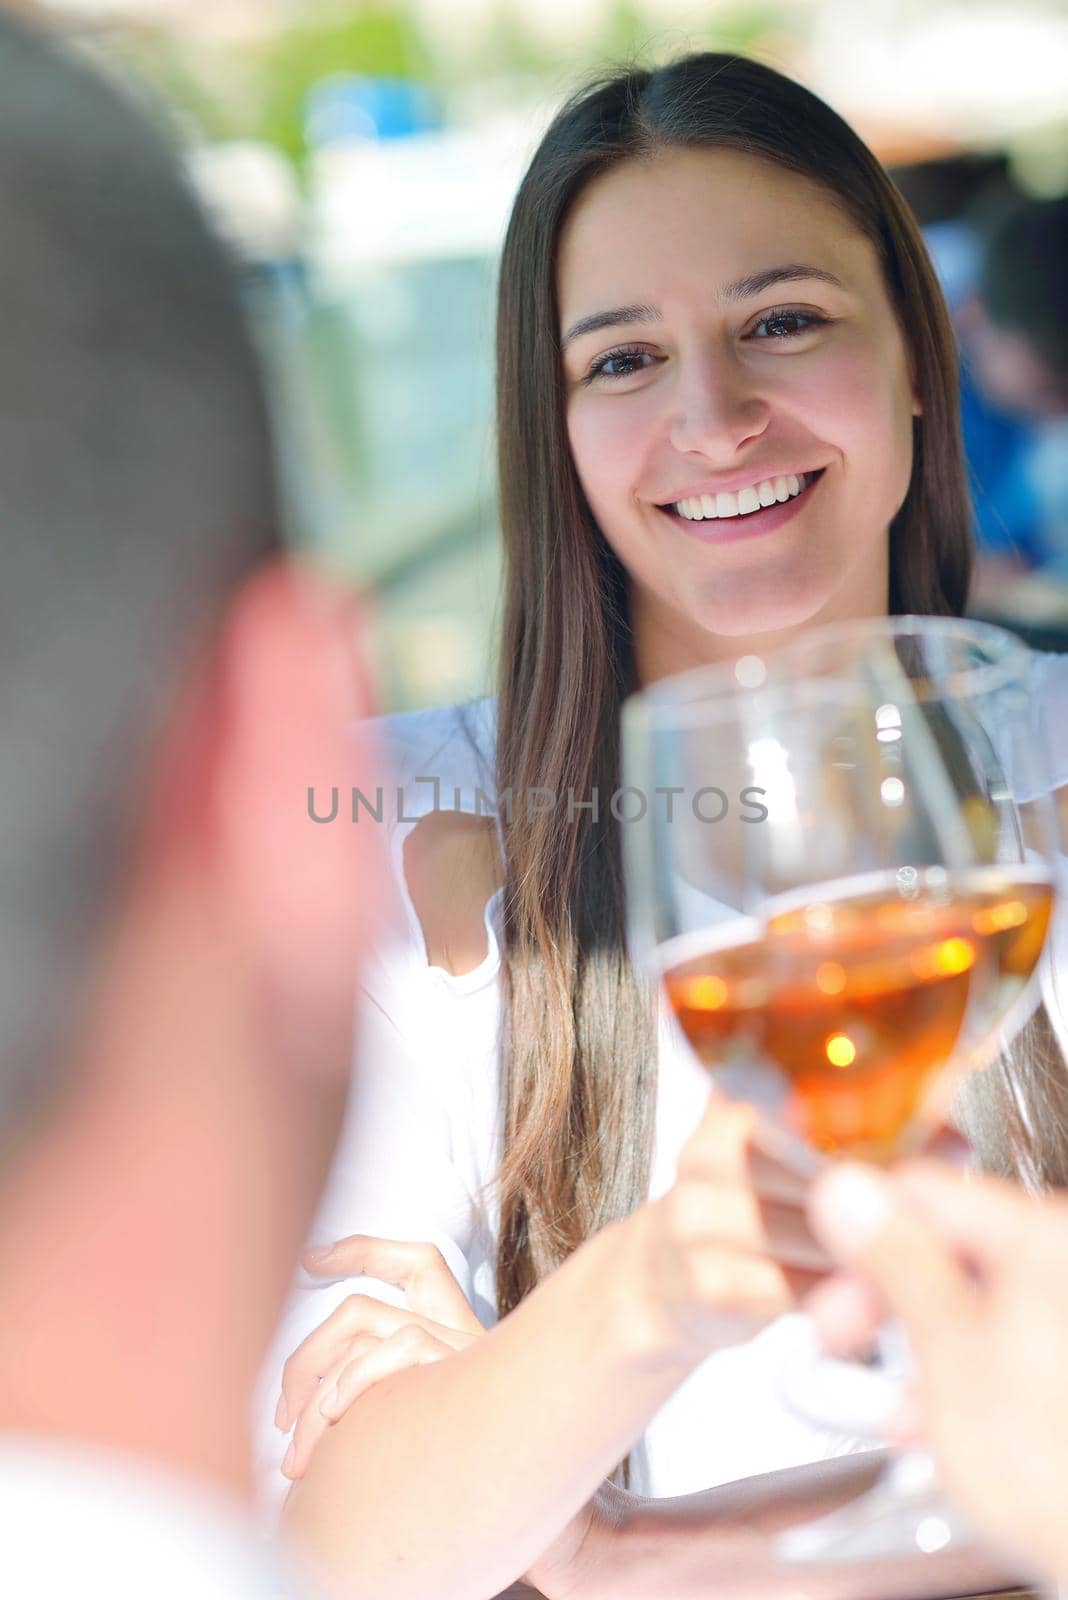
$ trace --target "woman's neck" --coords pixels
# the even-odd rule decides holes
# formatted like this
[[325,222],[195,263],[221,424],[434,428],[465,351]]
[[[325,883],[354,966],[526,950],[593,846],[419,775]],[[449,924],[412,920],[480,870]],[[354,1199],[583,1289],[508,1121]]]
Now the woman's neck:
[[727,666],[749,655],[766,657],[785,647],[799,635],[821,625],[887,614],[887,599],[881,590],[865,597],[833,600],[815,615],[787,627],[757,633],[730,635],[712,633],[694,620],[667,609],[654,596],[632,584],[630,602],[637,686],[641,688],[667,677],[702,667]]

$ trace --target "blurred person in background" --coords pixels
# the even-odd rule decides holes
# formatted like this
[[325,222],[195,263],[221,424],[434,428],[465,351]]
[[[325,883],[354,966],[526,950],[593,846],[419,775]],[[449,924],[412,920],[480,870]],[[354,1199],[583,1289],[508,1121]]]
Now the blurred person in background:
[[[1068,491],[1063,464],[1068,448],[1068,418],[1057,368],[1065,366],[1059,327],[1064,299],[1062,260],[1068,240],[1063,201],[1035,202],[1013,182],[1005,155],[967,152],[895,169],[893,175],[919,219],[947,300],[960,346],[961,426],[973,499],[978,559],[969,603],[982,614],[1012,616],[1020,626],[1057,620],[1057,584],[1068,576]],[[1016,582],[1032,571],[1041,574],[1048,590]]]
[[0,1470],[4,1589],[13,1596],[260,1596],[280,1590],[248,1518],[250,1393],[334,1144],[349,1081],[354,968],[377,902],[371,833],[314,827],[305,810],[307,785],[341,782],[354,756],[342,729],[366,708],[354,647],[352,601],[342,589],[283,560],[265,396],[225,257],[179,178],[171,156],[132,105],[48,37],[0,15],[0,516],[3,527],[0,647]]
[[989,395],[1007,411],[1035,420],[1068,415],[1068,288],[1064,266],[1068,255],[1068,195],[1055,199],[1029,201],[1007,212],[986,244],[969,328],[968,347],[973,369]]
[[848,1164],[819,1180],[808,1205],[816,1232],[850,1276],[830,1281],[809,1305],[829,1349],[848,1355],[870,1350],[879,1322],[887,1311],[904,1322],[917,1365],[916,1385],[891,1430],[907,1442],[918,1438],[935,1449],[941,1479],[961,1507],[1021,1565],[1068,1589],[1068,1376],[1068,1200],[1062,1197],[1034,1198],[1005,1183],[915,1163],[888,1175]]
[[986,569],[982,598],[998,599],[997,584],[1021,570],[1035,569],[1068,586],[1068,227],[1068,198],[1026,201],[1004,211],[990,232],[982,254],[975,291],[956,314],[965,369],[981,398],[1019,430],[1002,473],[1002,488],[990,510],[996,515],[1004,499],[1004,517],[999,540],[996,525],[987,529],[987,549],[1000,560]]
[[[750,60],[708,54],[602,80],[567,103],[544,136],[520,188],[502,255],[498,325],[498,432],[507,585],[498,700],[401,716],[388,725],[404,805],[389,817],[407,932],[373,967],[354,1100],[303,1284],[280,1331],[273,1367],[279,1429],[264,1453],[294,1481],[287,1514],[344,1593],[381,1600],[479,1600],[522,1571],[552,1600],[776,1593],[797,1585],[771,1562],[771,1531],[860,1484],[874,1467],[842,1458],[857,1443],[801,1421],[783,1401],[779,1375],[798,1345],[796,1308],[832,1265],[805,1220],[805,1184],[760,1150],[751,1111],[709,1096],[705,1073],[657,1018],[626,958],[618,824],[607,803],[619,784],[619,709],[627,691],[688,667],[769,651],[819,622],[897,612],[959,615],[967,601],[973,530],[957,421],[957,351],[943,300],[914,220],[877,161],[847,125],[804,88]],[[1064,1077],[1026,1053],[983,1076],[991,1159],[1055,1183],[1068,1177]],[[804,1575],[811,1596],[966,1592],[999,1575],[968,1552]],[[1050,704],[1065,687],[1065,662],[1035,655],[1033,693]],[[1068,783],[1068,743],[1057,737],[1055,782]],[[628,1481],[604,1484],[625,1455]]]

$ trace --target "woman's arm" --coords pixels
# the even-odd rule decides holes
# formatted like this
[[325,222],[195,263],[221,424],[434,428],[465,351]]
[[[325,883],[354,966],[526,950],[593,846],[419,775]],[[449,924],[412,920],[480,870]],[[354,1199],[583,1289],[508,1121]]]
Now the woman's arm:
[[[478,1412],[458,1416],[461,1436],[480,1432],[484,1447],[450,1460],[455,1472],[451,1501],[442,1497],[433,1462],[448,1444],[448,1416],[420,1409],[435,1403],[425,1390],[400,1391],[370,1428],[389,1428],[399,1404],[419,1407],[417,1458],[395,1504],[395,1534],[407,1556],[396,1593],[418,1592],[420,1583],[432,1584],[435,1595],[490,1593],[500,1582],[495,1537],[502,1569],[512,1572],[528,1546],[540,1541],[535,1518],[539,1510],[562,1529],[526,1568],[529,1581],[552,1600],[648,1600],[649,1595],[707,1600],[712,1573],[717,1597],[785,1595],[796,1576],[773,1561],[773,1538],[778,1529],[828,1508],[867,1486],[876,1457],[848,1458],[772,1474],[675,1500],[646,1500],[605,1485],[569,1515],[573,1492],[557,1453],[581,1460],[584,1437],[575,1417],[604,1406],[604,1392],[591,1396],[581,1353],[592,1346],[594,1368],[611,1383],[613,1347],[626,1365],[640,1353],[617,1339],[620,1327],[633,1325],[633,1288],[648,1274],[646,1261],[604,1256],[600,1270],[610,1270],[606,1323],[591,1319],[592,1345],[569,1341],[565,1356],[572,1384],[577,1355],[582,1395],[568,1417],[538,1404],[531,1422],[507,1399],[496,1407],[499,1436]],[[300,1447],[305,1460],[314,1453],[324,1428],[315,1373],[350,1372],[350,1393],[327,1411],[339,1415],[385,1375],[430,1359],[455,1370],[457,1349],[495,1336],[462,1334],[410,1308],[401,1313],[365,1300],[352,1306],[359,1343],[373,1346],[347,1368],[351,1332],[340,1313],[318,1330],[287,1363],[286,1403],[301,1410],[298,1437],[314,1419],[313,1433]],[[918,1593],[959,1593],[993,1586],[1007,1578],[1003,1568],[978,1554],[870,1564],[857,1568],[805,1572],[806,1590],[817,1600],[873,1595],[904,1600]],[[370,1266],[408,1287],[410,1301],[456,1325],[470,1313],[446,1267],[423,1247],[352,1238],[333,1252],[361,1272]],[[329,1522],[324,1557],[332,1573],[346,1573],[345,1593],[360,1595],[377,1583],[386,1548],[374,1523],[375,1503],[360,1486],[349,1493],[336,1470],[332,1480],[353,1512],[336,1514],[352,1535],[351,1547],[340,1547]],[[558,1370],[544,1374],[527,1384],[523,1400],[540,1392],[566,1401]],[[572,1285],[602,1305],[594,1280],[576,1270],[585,1251],[565,1271]],[[432,1350],[391,1349],[394,1325],[427,1340]],[[495,1439],[505,1458],[488,1495],[483,1477]],[[539,1322],[529,1322],[552,1366],[551,1335]],[[547,1314],[558,1296],[546,1285],[535,1299]],[[378,1472],[379,1454],[367,1436],[367,1472]],[[655,1319],[647,1322],[647,1351],[658,1346]],[[507,1321],[514,1329],[528,1319],[530,1302]],[[474,1379],[476,1408],[483,1397],[484,1370]],[[536,1479],[530,1469],[539,1461],[556,1463]],[[508,1510],[519,1511],[516,1537],[509,1531]],[[543,1427],[551,1433],[539,1458],[535,1450]],[[468,1471],[478,1517],[462,1485]],[[354,1412],[368,1425],[369,1408],[360,1400]],[[569,1295],[555,1330],[567,1325]],[[614,1246],[626,1245],[625,1228],[618,1228]],[[455,1570],[456,1560],[473,1562],[471,1571]],[[539,1483],[552,1492],[537,1503]],[[377,1481],[372,1494],[387,1492]]]
[[291,1518],[321,1573],[342,1582],[351,1597],[484,1600],[532,1565],[565,1530],[684,1377],[716,1346],[737,1342],[793,1304],[818,1281],[828,1263],[803,1221],[804,1183],[755,1146],[756,1113],[714,1097],[703,1121],[681,1154],[676,1185],[664,1196],[595,1236],[500,1325],[448,1359],[397,1374],[366,1391],[320,1441],[290,1503]]
[[627,1223],[599,1233],[496,1328],[444,1362],[409,1369],[369,1390],[321,1441],[288,1506],[290,1525],[322,1579],[357,1600],[486,1600],[529,1567],[617,1465],[652,1415],[701,1357],[701,1350],[662,1338],[653,1320],[638,1316],[630,1285],[640,1282],[641,1267]]
[[911,1600],[1000,1589],[1020,1579],[1003,1560],[975,1551],[797,1569],[777,1564],[773,1552],[775,1537],[784,1528],[820,1515],[869,1488],[884,1464],[882,1451],[844,1457],[754,1477],[697,1494],[666,1500],[645,1500],[608,1485],[597,1492],[582,1545],[567,1561],[538,1563],[529,1579],[555,1600],[787,1600],[803,1594],[807,1600]]

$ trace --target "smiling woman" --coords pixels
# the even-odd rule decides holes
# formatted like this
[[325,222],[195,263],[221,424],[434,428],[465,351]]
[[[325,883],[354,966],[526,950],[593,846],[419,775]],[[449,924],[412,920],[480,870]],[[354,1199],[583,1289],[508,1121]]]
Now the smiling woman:
[[[297,1298],[278,1345],[288,1355],[280,1419],[293,1424],[291,1518],[326,1575],[354,1595],[483,1598],[525,1570],[551,1600],[764,1593],[771,1582],[769,1530],[845,1489],[853,1469],[824,1461],[849,1443],[798,1421],[780,1403],[776,1375],[799,1331],[789,1316],[828,1265],[805,1223],[803,1183],[759,1149],[748,1113],[709,1098],[705,1081],[630,968],[625,947],[618,816],[598,801],[620,787],[619,706],[630,689],[689,666],[771,650],[820,622],[902,611],[959,613],[967,597],[971,522],[957,425],[954,346],[945,308],[914,220],[876,159],[832,110],[797,84],[750,60],[703,54],[596,83],[562,109],[539,146],[517,196],[501,262],[498,322],[498,430],[506,589],[497,701],[394,719],[388,730],[405,799],[393,849],[411,929],[372,981],[342,1159],[316,1233],[321,1241],[353,1236],[313,1264],[319,1286]],[[977,1573],[947,1559],[939,1566],[826,1577],[821,1593],[889,1596],[980,1587]],[[427,815],[432,776],[469,816]],[[1058,668],[1036,661],[1035,694],[1054,695]],[[603,1482],[621,1460],[644,1500]],[[788,1467],[796,1473],[729,1490],[711,1487]],[[375,1234],[420,1244],[403,1262]],[[456,1312],[461,1292],[488,1334]],[[497,825],[479,812],[496,785]],[[682,1507],[664,1497],[704,1490]]]
[[[560,794],[610,787],[618,767],[618,705],[630,688],[687,667],[776,648],[804,625],[883,612],[958,612],[964,605],[971,562],[970,516],[957,419],[955,345],[940,291],[913,217],[873,155],[839,117],[802,87],[751,61],[708,54],[609,80],[576,97],[547,132],[519,191],[502,258],[498,326],[500,489],[508,584],[499,691],[498,780],[502,788],[544,783]],[[649,1093],[635,1064],[620,1082],[619,1061],[649,1059],[646,1008],[625,965],[615,829],[588,814],[576,820],[559,810],[508,831],[506,965],[510,988],[508,1101],[512,1122],[501,1174],[503,1214],[497,1288],[506,1308],[601,1221],[638,1202],[645,1190],[652,1133]],[[771,514],[761,537],[744,538],[745,518],[719,520],[720,499],[766,483],[812,472],[815,482]],[[580,1103],[559,1101],[561,1072],[543,1070],[540,1017],[556,1017],[566,994],[576,1009],[568,1093]],[[598,1102],[620,1120],[599,1182],[582,1129]],[[663,509],[715,494],[715,527]],[[577,1209],[557,1186],[584,1165]],[[583,1030],[585,1011],[616,1022]]]
[[[617,165],[579,198],[562,229],[557,269],[566,379],[568,441],[585,497],[606,541],[626,569],[642,678],[773,643],[775,634],[807,622],[877,613],[887,606],[888,530],[909,488],[913,453],[912,419],[923,409],[910,376],[906,346],[875,247],[824,185],[740,150],[669,148],[644,161]],[[580,314],[592,297],[624,303],[630,343],[605,350],[607,313]],[[656,304],[633,305],[634,289],[656,285]],[[776,265],[785,238],[797,264]]]

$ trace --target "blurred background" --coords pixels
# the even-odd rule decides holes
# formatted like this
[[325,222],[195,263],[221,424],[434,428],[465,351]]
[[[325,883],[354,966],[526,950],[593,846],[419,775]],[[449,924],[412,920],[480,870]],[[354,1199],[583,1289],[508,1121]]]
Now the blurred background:
[[324,550],[377,591],[383,698],[390,707],[444,703],[489,689],[499,572],[495,518],[492,395],[494,277],[507,212],[526,159],[561,99],[595,69],[627,59],[655,60],[696,48],[740,49],[802,79],[852,122],[892,170],[920,216],[955,316],[962,352],[966,439],[983,557],[973,610],[1012,622],[1036,644],[1068,649],[1068,200],[1068,82],[1068,0],[753,0],[337,0],[56,0],[40,7],[140,97],[186,151],[191,174],[241,261],[250,311],[268,360],[283,449],[291,537]]

